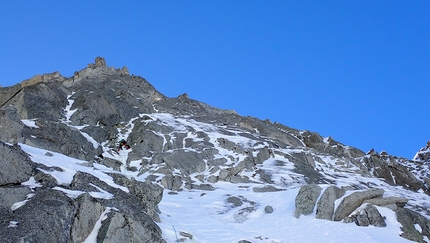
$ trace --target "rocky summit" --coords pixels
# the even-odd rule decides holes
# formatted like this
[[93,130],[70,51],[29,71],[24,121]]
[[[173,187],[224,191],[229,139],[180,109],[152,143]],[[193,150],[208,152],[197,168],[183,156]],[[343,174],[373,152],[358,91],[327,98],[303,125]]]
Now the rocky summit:
[[[36,76],[13,86],[0,88],[0,238],[5,242],[145,242],[198,241],[199,235],[184,231],[173,232],[166,213],[159,207],[164,197],[174,197],[182,193],[193,191],[205,197],[227,184],[257,195],[281,195],[296,190],[293,218],[314,217],[319,220],[354,224],[358,227],[374,226],[381,229],[387,226],[386,210],[393,214],[399,226],[399,237],[418,242],[429,242],[430,236],[429,143],[411,160],[373,151],[364,152],[314,132],[294,129],[278,123],[240,115],[231,110],[222,110],[192,99],[186,93],[172,99],[160,93],[144,78],[129,74],[129,69],[108,67],[104,58],[97,57],[94,62],[70,77],[64,77],[58,72]],[[225,207],[212,214],[222,214],[231,211],[234,223],[244,224],[256,212],[260,211],[272,215],[284,205],[266,205],[261,201],[240,195],[225,194]],[[232,239],[227,242],[289,242],[288,239],[273,239],[269,237],[251,235],[247,238]]]

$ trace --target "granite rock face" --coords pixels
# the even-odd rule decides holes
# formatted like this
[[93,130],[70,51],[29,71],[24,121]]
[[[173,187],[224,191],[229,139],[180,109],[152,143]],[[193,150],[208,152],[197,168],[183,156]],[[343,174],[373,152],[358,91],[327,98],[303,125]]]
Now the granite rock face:
[[422,242],[422,243],[426,242],[425,237],[428,239],[430,236],[430,228],[429,230],[430,221],[429,219],[409,209],[401,208],[396,212],[397,220],[402,224],[401,228],[402,232],[401,236],[407,239],[418,242]]
[[311,185],[305,185],[301,187],[295,200],[295,207],[296,205],[295,215],[297,218],[301,215],[308,215],[312,213],[314,209],[315,205],[316,202],[319,196],[322,189],[318,185],[314,184],[309,184]]
[[362,191],[358,191],[351,194],[343,198],[336,210],[334,216],[334,221],[339,221],[345,218],[346,217],[356,209],[366,200],[374,198],[382,197],[384,193],[384,190],[380,189],[369,189],[371,190]]
[[323,193],[317,204],[316,218],[330,220],[332,221],[335,208],[335,201],[340,198],[345,194],[345,191],[335,186],[329,186]]
[[[11,87],[0,88],[0,237],[7,242],[83,242],[98,222],[102,222],[97,234],[97,242],[165,242],[157,223],[161,221],[158,205],[162,199],[164,189],[174,194],[186,190],[200,190],[208,192],[216,189],[216,183],[231,183],[259,194],[281,193],[292,188],[301,188],[296,198],[296,217],[313,214],[320,219],[355,222],[359,225],[383,226],[376,208],[382,206],[396,210],[400,222],[404,222],[405,238],[422,239],[410,227],[411,222],[424,225],[428,223],[410,211],[407,197],[382,197],[384,191],[363,179],[345,187],[336,187],[336,180],[346,176],[360,175],[364,178],[379,178],[385,183],[401,186],[407,191],[429,193],[429,177],[426,150],[422,150],[414,161],[374,152],[368,154],[336,141],[332,137],[325,138],[314,132],[297,130],[269,120],[241,116],[232,110],[222,110],[192,99],[186,93],[173,98],[164,96],[142,77],[131,75],[127,67],[119,68],[109,67],[103,57],[97,57],[93,63],[78,71],[71,77],[64,77],[58,72],[37,75]],[[241,197],[229,195],[226,200],[227,204],[239,210],[235,220],[242,223],[250,212],[257,211],[258,204]],[[278,209],[267,204],[263,211],[269,215]],[[76,161],[72,167],[62,164],[63,160]],[[59,177],[60,173],[69,173],[69,180]],[[128,148],[118,144],[122,139],[126,140]],[[419,210],[425,211],[424,206],[414,205]],[[51,162],[39,164],[40,158]],[[187,233],[186,240],[194,237]]]
[[0,171],[0,186],[14,185],[18,185],[28,180],[33,172],[33,166],[31,161],[25,152],[23,152],[19,146],[11,146],[0,141],[0,155],[1,153],[0,162],[0,167],[2,168]]

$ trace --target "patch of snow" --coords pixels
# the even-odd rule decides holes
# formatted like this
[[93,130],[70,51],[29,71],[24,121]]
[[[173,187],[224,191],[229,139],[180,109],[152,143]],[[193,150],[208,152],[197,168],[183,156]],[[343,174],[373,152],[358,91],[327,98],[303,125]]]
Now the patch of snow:
[[114,195],[106,191],[95,185],[90,183],[90,185],[94,187],[100,191],[98,192],[89,192],[90,195],[95,198],[106,199],[111,199],[115,196]]
[[[98,192],[93,191],[89,192],[88,192],[93,198],[106,199],[111,199],[115,196],[114,195],[106,191],[95,185],[90,183],[91,186],[95,187],[98,191]],[[82,191],[76,190],[71,190],[60,187],[55,187],[52,189],[61,191],[63,192],[69,197],[73,199],[78,197],[82,194],[86,192]]]
[[89,135],[87,133],[80,131],[80,132],[87,140],[87,141],[91,143],[96,150],[100,145],[98,142]]
[[42,187],[42,184],[37,182],[36,181],[33,176],[31,177],[30,177],[28,181],[21,183],[21,185],[27,186],[32,189],[39,187]]
[[10,221],[8,227],[9,228],[13,228],[18,226],[19,222],[17,221]]
[[78,197],[82,194],[86,192],[75,190],[71,190],[60,187],[55,187],[52,189],[56,190],[61,191],[67,195],[69,197],[73,199]]
[[422,234],[422,229],[420,225],[418,224],[414,224],[414,228],[421,234]]
[[118,188],[126,192],[129,192],[128,188],[119,185],[113,182],[113,178],[105,173],[111,173],[115,171],[113,169],[103,166],[94,164],[94,167],[88,167],[81,164],[87,164],[87,161],[80,160],[66,156],[65,155],[50,151],[54,156],[44,156],[47,150],[35,148],[24,144],[18,144],[27,154],[29,154],[32,161],[38,163],[46,165],[48,167],[60,168],[60,171],[55,169],[49,170],[50,171],[39,168],[39,170],[52,176],[57,180],[57,184],[62,185],[69,185],[72,181],[74,176],[78,171],[85,172],[91,174],[96,177],[105,182],[109,185],[113,187]]
[[27,195],[25,200],[18,202],[14,203],[11,207],[11,210],[14,211],[19,208],[26,204],[26,202],[27,202],[36,194],[31,193]]
[[21,120],[25,126],[35,128],[40,128],[36,125],[35,120],[36,119],[30,120],[28,120],[25,119]]
[[68,104],[63,110],[65,115],[64,115],[66,119],[65,120],[66,123],[70,123],[71,122],[70,119],[73,114],[77,111],[77,109],[73,110],[71,110],[71,108],[74,102],[75,101],[69,98],[76,92],[72,92],[72,94],[67,96]]

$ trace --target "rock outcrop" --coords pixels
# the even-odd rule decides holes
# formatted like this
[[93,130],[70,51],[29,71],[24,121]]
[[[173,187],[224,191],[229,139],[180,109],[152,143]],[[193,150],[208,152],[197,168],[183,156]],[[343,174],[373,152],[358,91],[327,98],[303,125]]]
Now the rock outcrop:
[[0,168],[2,168],[0,171],[0,186],[19,185],[24,182],[28,181],[33,172],[33,165],[31,161],[28,157],[26,153],[21,150],[19,146],[11,146],[4,143],[0,141],[0,155],[1,153],[0,162]]
[[314,184],[309,184],[311,185],[305,185],[301,187],[295,200],[295,207],[296,205],[295,215],[297,218],[301,215],[308,215],[312,213],[314,209],[315,205],[316,202],[319,196],[322,189],[318,185]]
[[426,146],[420,149],[416,154],[413,159],[418,161],[425,162],[430,162],[430,142],[429,140],[426,144]]
[[335,186],[330,186],[326,189],[325,189],[322,195],[317,204],[316,217],[316,218],[320,219],[333,220],[333,218],[335,207],[335,201],[340,198],[345,194],[345,190],[339,188]]
[[102,57],[96,57],[95,62],[87,65],[87,68],[85,68],[79,71],[74,71],[74,75],[71,79],[71,81],[66,82],[66,86],[70,86],[74,83],[81,81],[82,79],[95,77],[97,78],[101,78],[107,74],[114,75],[129,75],[129,71],[127,67],[124,67],[120,69],[116,69],[113,67],[108,67],[104,58]]
[[344,197],[339,204],[334,214],[334,221],[339,221],[345,218],[361,205],[364,201],[369,199],[382,197],[383,193],[384,195],[384,190],[380,189],[369,189],[371,190],[353,192],[353,193],[349,195]]
[[402,232],[401,236],[407,239],[418,242],[423,243],[427,242],[424,237],[430,240],[430,230],[429,226],[430,224],[430,220],[427,218],[409,209],[401,208],[396,213],[398,221],[402,224],[401,228]]
[[348,222],[352,221],[356,223],[356,225],[361,226],[367,226],[372,225],[378,227],[386,227],[386,223],[385,220],[379,212],[376,207],[370,204],[366,204],[363,208],[358,209],[355,213],[344,219],[344,220]]

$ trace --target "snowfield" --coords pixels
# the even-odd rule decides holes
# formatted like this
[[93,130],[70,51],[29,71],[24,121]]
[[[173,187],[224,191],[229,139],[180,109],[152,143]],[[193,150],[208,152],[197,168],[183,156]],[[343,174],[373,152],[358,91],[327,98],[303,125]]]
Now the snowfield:
[[[219,182],[212,185],[217,189],[213,191],[191,190],[186,190],[176,193],[165,189],[163,198],[159,205],[161,222],[159,225],[167,242],[192,242],[211,243],[215,242],[236,243],[242,240],[265,243],[298,242],[346,242],[350,241],[367,243],[374,242],[386,243],[403,242],[412,242],[399,236],[401,234],[400,225],[396,220],[394,212],[389,209],[379,207],[380,212],[386,219],[387,227],[383,228],[371,227],[358,227],[354,223],[349,224],[316,219],[315,214],[298,218],[294,217],[294,201],[299,188],[294,186],[283,191],[259,193],[253,192],[252,188],[261,185],[249,184],[233,184],[225,182]],[[104,172],[113,173],[111,169],[103,166],[91,167],[81,166],[87,161],[82,161],[52,152],[53,156],[49,157],[45,155],[47,151],[20,144],[24,151],[31,155],[32,161],[50,166],[54,166],[52,162],[56,161],[55,165],[64,171],[44,171],[56,178],[59,182],[67,184],[77,171],[88,172],[115,187],[128,190],[116,184]],[[108,199],[112,197],[110,193],[95,187],[91,196]],[[226,200],[231,196],[241,198],[245,203],[236,207]],[[62,191],[72,198],[76,198],[81,192],[68,190],[60,187],[54,188]],[[38,187],[34,180],[26,183],[29,187]],[[192,239],[180,235],[181,231],[193,235]],[[268,213],[264,210],[266,206],[270,206],[274,209],[272,213]],[[96,242],[93,233],[85,242]],[[428,198],[415,198],[420,201]],[[144,180],[141,176],[135,179]],[[22,206],[25,201],[17,204]]]
[[[159,206],[161,213],[159,226],[162,230],[164,239],[170,243],[175,242],[228,243],[249,242],[257,243],[328,242],[381,243],[412,242],[399,236],[402,232],[394,212],[387,208],[377,207],[386,220],[387,227],[360,227],[353,224],[316,219],[314,214],[298,218],[294,217],[295,199],[300,187],[304,183],[303,176],[292,171],[294,165],[284,157],[275,155],[259,166],[270,172],[275,185],[283,190],[274,192],[254,192],[253,188],[265,186],[262,182],[252,176],[252,172],[241,172],[251,178],[251,183],[236,183],[218,182],[211,185],[216,189],[211,191],[185,189],[175,192],[165,189]],[[23,144],[19,144],[24,151],[29,154],[33,162],[61,169],[43,170],[43,172],[52,175],[59,184],[54,189],[61,191],[73,199],[83,192],[69,190],[63,187],[68,185],[77,171],[89,173],[112,186],[128,192],[127,188],[114,183],[112,178],[106,173],[119,173],[139,181],[145,181],[148,173],[138,175],[138,171],[128,171],[125,165],[129,151],[121,150],[119,154],[103,152],[103,156],[122,161],[121,173],[106,166],[72,158],[54,152],[36,148]],[[322,162],[316,166],[339,186],[356,185],[363,183],[385,189],[385,196],[402,196],[410,199],[410,205],[429,205],[430,197],[423,193],[415,193],[398,186],[391,186],[376,178],[362,177],[353,172],[358,169],[353,166],[343,171],[335,170],[336,159],[326,156],[321,156]],[[217,139],[223,137],[245,146],[254,146],[253,140],[242,136],[223,135],[217,132],[216,127],[209,124],[200,123],[186,117],[179,119],[167,114],[145,114],[155,121],[160,120],[182,132],[187,131],[186,127],[192,127],[196,131],[203,131],[209,135],[211,141],[219,152],[219,157],[235,156],[241,159],[241,155],[234,154],[218,145]],[[87,243],[96,242],[97,231],[106,213],[115,208],[108,208],[100,218],[92,232],[85,241]],[[108,199],[114,196],[93,184],[94,191],[90,193],[91,197]],[[133,127],[133,119],[122,133],[126,139]],[[33,188],[40,186],[32,179],[23,184]],[[25,201],[15,203],[13,210],[23,205],[26,201],[31,200],[30,194]],[[65,111],[67,123],[72,112],[69,105]],[[299,150],[301,148],[278,148],[284,152]],[[193,133],[189,133],[187,138],[198,139]],[[140,167],[139,163],[131,161],[131,166]],[[26,121],[27,126],[36,126],[32,122]],[[10,228],[18,223],[10,221]],[[329,186],[322,183],[321,187],[325,189]],[[202,173],[209,176],[208,170]],[[86,137],[90,141],[95,141],[90,137]],[[268,211],[266,207],[273,209]],[[111,149],[106,147],[105,151]]]

